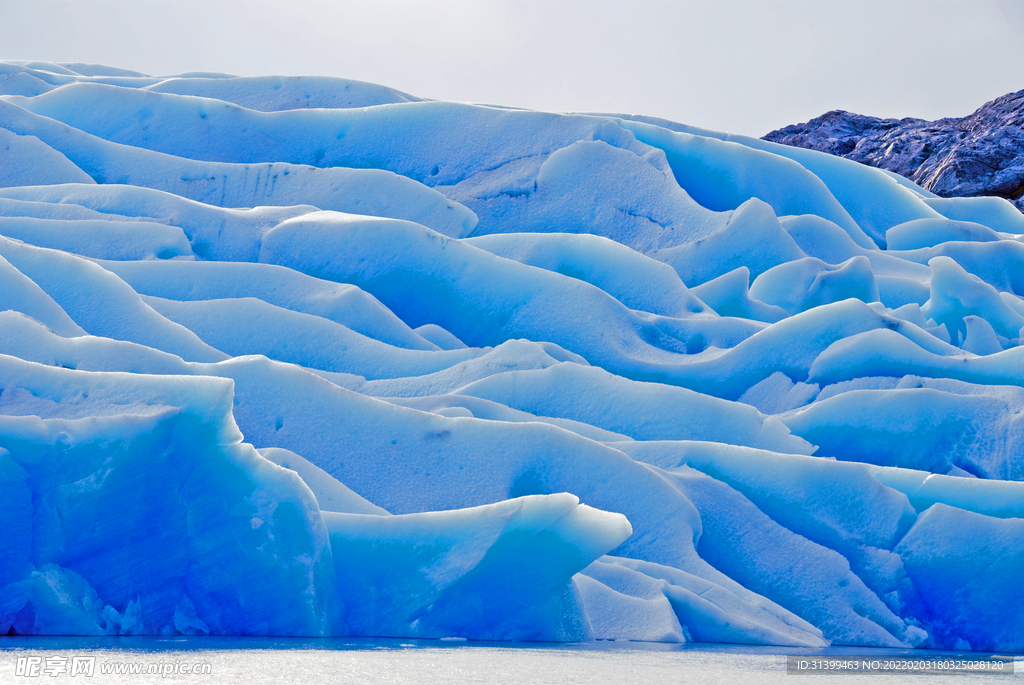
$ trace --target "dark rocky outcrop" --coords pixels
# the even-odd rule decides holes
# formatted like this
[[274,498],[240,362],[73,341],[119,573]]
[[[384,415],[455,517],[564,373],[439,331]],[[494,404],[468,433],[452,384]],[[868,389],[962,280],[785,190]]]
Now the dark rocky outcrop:
[[992,195],[1005,197],[1024,212],[1024,89],[998,98],[986,104],[969,116],[928,121],[913,118],[884,119],[834,110],[803,124],[791,125],[767,134],[764,140],[826,152],[901,174],[941,197]]

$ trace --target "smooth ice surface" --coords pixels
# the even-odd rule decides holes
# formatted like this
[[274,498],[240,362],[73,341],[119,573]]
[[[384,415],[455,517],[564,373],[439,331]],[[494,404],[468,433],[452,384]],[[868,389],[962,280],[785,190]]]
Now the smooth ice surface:
[[210,97],[260,111],[275,111],[306,108],[353,108],[416,101],[420,98],[383,86],[353,80],[321,77],[231,77],[220,79],[186,77],[158,78],[156,83],[145,87],[150,91],[202,97]]
[[818,650],[826,647],[1024,651],[1024,624],[1010,606],[1024,579],[1024,421],[1024,218],[998,198],[939,198],[891,174],[828,155],[642,116],[563,114],[425,100],[384,86],[318,77],[150,76],[90,65],[0,61],[0,634],[378,636],[504,640],[718,642]]
[[34,136],[28,135],[19,135],[7,129],[0,129],[0,158],[3,162],[0,174],[0,187],[27,185],[65,183],[88,183],[93,181],[88,175],[60,153],[47,145]]
[[581,641],[594,637],[572,575],[633,533],[626,517],[582,506],[577,497],[565,493],[554,495],[531,495],[477,508],[384,517],[324,512],[333,552],[339,556],[336,571],[348,630],[357,635],[385,633],[410,636],[545,641]]

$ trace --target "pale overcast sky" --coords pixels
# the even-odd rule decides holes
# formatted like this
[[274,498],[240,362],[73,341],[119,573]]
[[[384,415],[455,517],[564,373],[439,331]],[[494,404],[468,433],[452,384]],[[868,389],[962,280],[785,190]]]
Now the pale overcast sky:
[[785,124],[803,121],[834,108],[881,116],[934,118],[966,115],[989,99],[1024,88],[1024,0],[675,0],[589,1],[565,0],[0,0],[0,58],[100,63],[159,75],[201,70],[248,75],[274,74],[339,76],[384,84],[424,97],[562,111],[601,111],[649,114],[709,128],[759,136]]

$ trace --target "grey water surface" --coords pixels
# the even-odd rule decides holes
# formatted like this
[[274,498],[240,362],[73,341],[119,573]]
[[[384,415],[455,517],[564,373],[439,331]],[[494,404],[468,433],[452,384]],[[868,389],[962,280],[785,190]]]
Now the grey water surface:
[[[999,683],[1024,681],[1024,661],[1018,660],[1015,674],[928,675],[924,674],[788,674],[787,655],[810,658],[864,656],[880,659],[897,656],[938,658],[987,656],[982,654],[840,647],[824,649],[810,649],[698,643],[680,644],[643,643],[618,641],[571,644],[535,643],[489,643],[440,640],[329,638],[152,637],[91,638],[87,637],[0,637],[0,683],[78,682],[84,685],[174,682],[263,684],[354,683],[398,685],[428,683],[553,684],[789,683],[799,685],[828,682],[854,683]],[[81,672],[71,676],[73,664]]]

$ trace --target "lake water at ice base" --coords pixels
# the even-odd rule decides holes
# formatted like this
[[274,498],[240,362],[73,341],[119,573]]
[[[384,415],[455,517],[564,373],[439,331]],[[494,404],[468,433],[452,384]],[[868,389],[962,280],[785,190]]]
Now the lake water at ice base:
[[[587,643],[501,643],[367,638],[288,638],[180,637],[151,637],[92,638],[82,637],[6,637],[0,644],[0,683],[65,682],[102,683],[139,683],[184,681],[214,683],[360,683],[402,685],[409,683],[579,684],[604,683],[784,683],[796,678],[795,685],[836,681],[853,684],[881,678],[883,683],[913,683],[1018,682],[1024,678],[1019,658],[1015,675],[942,676],[930,675],[787,675],[786,655],[827,656],[935,656],[955,654],[928,650],[900,650],[841,647],[810,649],[700,643],[676,644],[606,641]],[[14,672],[18,656],[76,656],[96,656],[95,676],[17,677]],[[166,663],[210,664],[210,675],[101,675],[98,670],[102,663]]]

